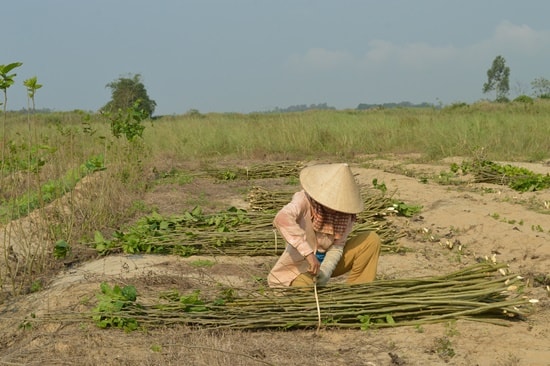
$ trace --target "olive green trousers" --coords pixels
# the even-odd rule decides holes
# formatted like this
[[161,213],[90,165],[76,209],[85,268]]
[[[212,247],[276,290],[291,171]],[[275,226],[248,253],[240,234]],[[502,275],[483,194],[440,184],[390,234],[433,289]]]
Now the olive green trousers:
[[[376,278],[377,269],[381,246],[381,241],[379,236],[374,232],[364,232],[350,239],[344,247],[343,255],[332,274],[332,277],[348,274],[346,281],[347,284],[359,284],[371,282]],[[292,287],[309,287],[313,285],[313,276],[308,273],[301,273],[291,284]]]

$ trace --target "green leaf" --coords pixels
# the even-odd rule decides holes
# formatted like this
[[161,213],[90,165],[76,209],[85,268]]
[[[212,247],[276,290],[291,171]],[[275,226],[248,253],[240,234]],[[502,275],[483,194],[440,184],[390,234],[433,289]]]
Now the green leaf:
[[131,301],[135,301],[137,297],[137,291],[135,287],[131,285],[126,285],[122,290],[122,294],[126,300]]
[[68,243],[64,240],[60,240],[56,242],[54,249],[54,257],[57,259],[65,258],[67,256],[71,249]]
[[15,62],[5,65],[0,65],[0,74],[2,75],[6,74],[12,70],[23,65],[23,63],[21,62]]
[[169,229],[170,224],[171,223],[165,220],[164,220],[160,222],[159,229],[161,230],[165,230]]
[[104,243],[105,241],[103,236],[101,232],[97,231],[95,231],[94,236],[94,242],[97,243]]
[[102,282],[100,285],[101,292],[104,294],[108,294],[112,292],[111,288],[110,287],[106,282]]

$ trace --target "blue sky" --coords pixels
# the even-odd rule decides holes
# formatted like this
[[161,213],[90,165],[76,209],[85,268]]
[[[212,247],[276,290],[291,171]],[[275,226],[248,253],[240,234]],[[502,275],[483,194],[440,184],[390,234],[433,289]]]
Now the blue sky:
[[495,98],[481,93],[487,71],[496,55],[502,55],[511,70],[510,80],[511,96],[531,93],[531,81],[540,76],[550,80],[550,0],[384,0],[156,0],[18,0],[2,4],[0,64],[22,61],[24,65],[17,70],[16,84],[8,90],[8,109],[16,110],[27,106],[24,79],[34,76],[44,85],[36,94],[37,108],[48,108],[59,111],[79,109],[95,112],[110,99],[110,90],[104,86],[122,76],[139,73],[151,98],[157,102],[156,115],[184,113],[192,108],[205,112],[241,112],[264,111],[292,105],[326,103],[339,109],[355,108],[361,103],[402,102],[444,104],[459,102],[471,103],[483,98]]

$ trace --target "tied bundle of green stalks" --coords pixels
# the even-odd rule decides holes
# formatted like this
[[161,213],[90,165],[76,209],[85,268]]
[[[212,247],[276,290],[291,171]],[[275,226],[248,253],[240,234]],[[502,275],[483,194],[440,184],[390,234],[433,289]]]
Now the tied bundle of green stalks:
[[[256,186],[248,192],[249,211],[232,207],[226,211],[214,214],[203,214],[201,208],[197,207],[182,215],[167,217],[155,214],[142,218],[125,232],[115,232],[113,239],[105,239],[98,231],[95,236],[95,249],[102,255],[120,251],[130,254],[144,253],[171,254],[186,256],[202,254],[207,255],[247,255],[251,256],[270,255],[279,255],[285,250],[285,244],[273,227],[273,219],[277,211],[290,201],[296,188],[292,187],[285,191],[272,191]],[[391,223],[385,214],[393,204],[391,197],[386,195],[385,190],[374,189],[369,191],[362,187],[365,206],[364,211],[357,215],[357,220],[350,237],[366,231],[376,231],[381,239],[383,252],[398,251],[397,239],[403,235]],[[216,170],[213,174],[221,179],[232,179],[243,178],[248,179],[292,177],[296,179],[304,165],[299,162],[282,162],[269,164],[257,165],[244,169],[222,171]]]
[[[205,214],[198,208],[179,216],[165,217],[155,214],[142,218],[126,232],[116,232],[113,239],[107,240],[97,232],[95,239],[95,247],[98,252],[105,254],[121,251],[130,254],[144,253],[171,254],[186,256],[203,254],[208,255],[247,255],[252,256],[281,254],[285,247],[285,243],[273,227],[274,210],[266,202],[275,207],[281,207],[292,199],[292,192],[271,192],[257,187],[252,189],[249,198],[250,205],[256,208],[250,212],[232,207],[227,211],[214,214]],[[376,231],[381,238],[383,251],[398,251],[396,241],[401,235],[381,213],[391,206],[391,200],[382,194],[378,195],[365,195],[365,210],[360,214],[351,234],[353,236],[365,231]]]
[[[130,324],[134,327],[150,327],[181,324],[206,328],[257,329],[279,329],[336,328],[354,328],[363,329],[426,324],[461,319],[486,322],[501,325],[508,325],[510,320],[519,320],[527,315],[529,307],[528,300],[520,296],[515,285],[519,280],[515,275],[498,273],[505,266],[484,262],[447,275],[430,278],[407,279],[376,281],[372,283],[352,286],[339,284],[321,288],[316,292],[293,288],[277,290],[261,288],[238,298],[236,289],[223,289],[216,299],[210,300],[202,299],[199,289],[188,295],[182,296],[176,293],[163,294],[157,302],[146,305],[129,301],[112,312],[112,307],[105,303],[101,304],[95,309],[94,318],[99,326],[107,324]],[[118,288],[116,302],[120,303],[121,294],[135,292]]]
[[[503,165],[487,160],[482,157],[478,157],[471,162],[463,162],[460,167],[463,173],[472,173],[477,183],[489,183],[507,186],[517,191],[522,192],[538,191],[550,188],[550,174],[537,174],[525,168],[514,166],[507,164]],[[458,170],[459,166],[454,166],[452,170]]]
[[[367,222],[382,221],[386,221],[386,215],[389,208],[393,207],[393,200],[391,195],[387,195],[383,192],[378,190],[369,190],[365,187],[361,187],[361,193],[364,203],[364,210],[357,215],[357,223],[360,224]],[[273,191],[257,186],[253,186],[250,190],[247,197],[250,206],[253,211],[275,211],[281,208],[291,200],[294,192],[280,191]]]
[[245,179],[260,179],[269,178],[292,177],[297,177],[299,173],[305,166],[303,162],[287,161],[283,161],[281,162],[277,162],[252,165],[248,167],[242,167],[230,169],[208,168],[205,172],[216,178],[222,180]]
[[272,215],[264,213],[250,213],[233,207],[224,212],[213,214],[203,214],[201,208],[197,208],[182,215],[167,217],[157,214],[150,215],[142,218],[126,232],[117,232],[112,239],[107,240],[97,233],[95,239],[95,248],[99,253],[104,255],[122,251],[128,254],[146,253],[159,254],[174,254],[183,256],[200,255],[272,255],[280,253],[282,248],[275,248],[274,243],[276,239],[272,227]]
[[[362,232],[369,231],[374,231],[378,233],[383,243],[383,251],[396,251],[396,240],[404,234],[393,227],[388,219],[387,212],[397,212],[387,210],[393,207],[393,200],[391,195],[387,195],[383,192],[375,189],[368,190],[366,187],[362,186],[360,191],[364,201],[364,210],[357,215],[357,220],[351,234],[352,237]],[[282,207],[290,201],[294,192],[280,191],[273,191],[257,186],[250,188],[247,198],[250,206],[253,211],[268,212],[274,212]]]

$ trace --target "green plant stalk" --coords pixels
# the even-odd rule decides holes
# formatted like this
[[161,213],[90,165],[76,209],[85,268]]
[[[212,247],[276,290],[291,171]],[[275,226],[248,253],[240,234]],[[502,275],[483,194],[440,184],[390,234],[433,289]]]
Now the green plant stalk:
[[[506,320],[528,316],[527,299],[505,293],[507,276],[494,278],[492,273],[502,266],[483,263],[447,275],[430,278],[375,282],[370,284],[352,286],[338,285],[319,289],[319,299],[324,328],[377,328],[428,324],[458,319],[484,322],[501,325],[510,325]],[[116,312],[104,315],[124,319],[132,319],[142,326],[150,327],[183,324],[213,329],[281,329],[314,328],[318,325],[316,302],[311,293],[296,289],[284,289],[284,296],[280,296],[280,290],[250,291],[247,296],[219,305],[193,297],[201,310],[193,311],[192,303],[183,304],[178,300],[152,304],[123,312]],[[75,319],[62,314],[64,321],[82,321],[83,314],[74,314]],[[56,314],[50,314],[42,320],[54,319]],[[416,283],[424,287],[408,287]],[[428,286],[430,281],[434,281],[433,287]]]

